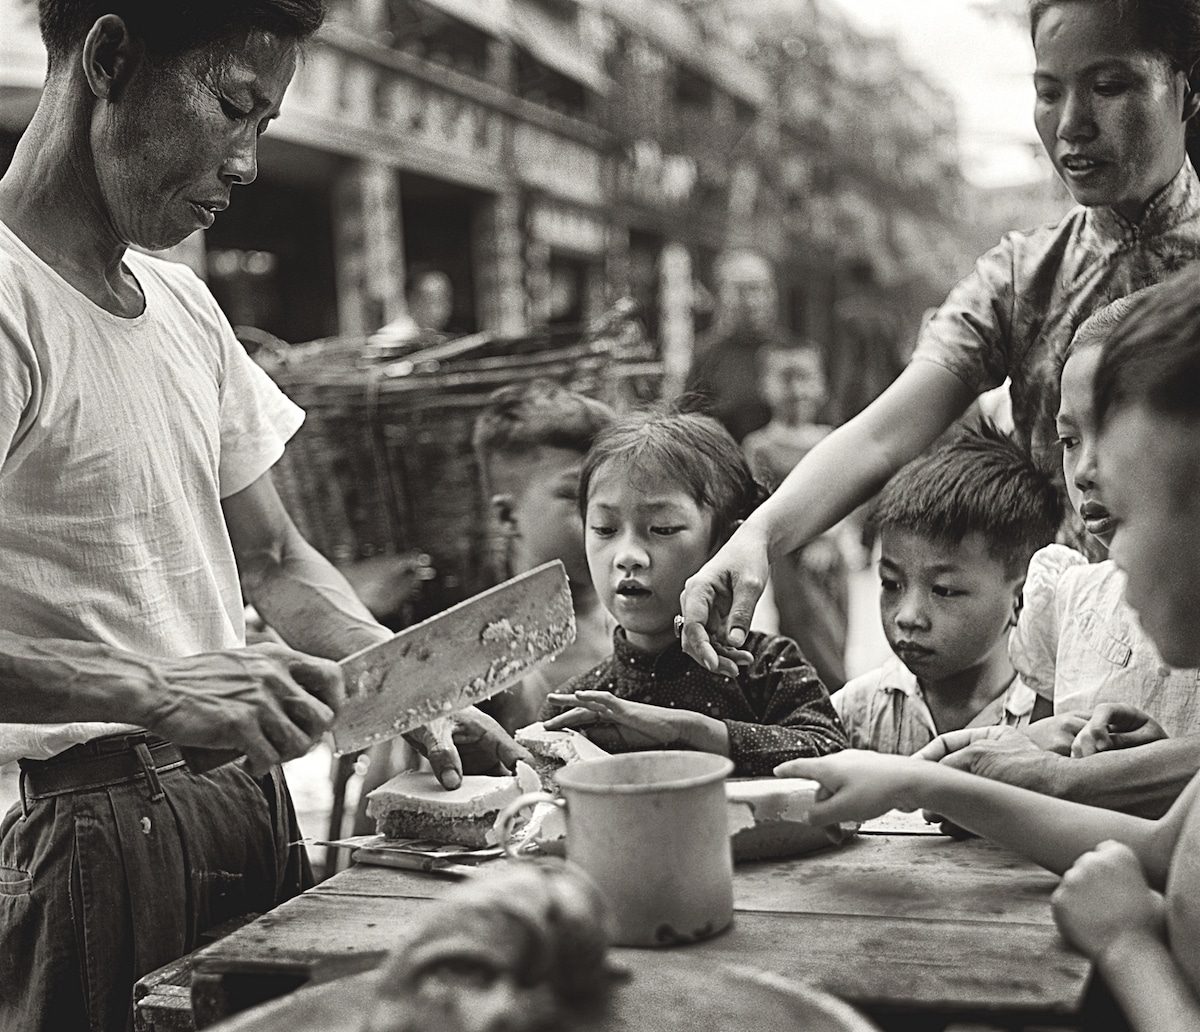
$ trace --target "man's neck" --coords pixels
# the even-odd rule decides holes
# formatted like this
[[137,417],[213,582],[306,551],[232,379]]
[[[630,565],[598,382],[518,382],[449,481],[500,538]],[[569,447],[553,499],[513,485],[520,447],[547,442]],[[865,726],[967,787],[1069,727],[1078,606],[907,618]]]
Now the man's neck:
[[[106,213],[92,165],[89,138],[89,116],[84,103],[71,99],[68,85],[50,78],[31,122],[16,149],[11,166],[0,182],[0,218],[24,243],[60,276],[99,306],[120,316],[136,315],[144,303],[137,285],[122,269],[121,261],[127,246],[117,236]],[[73,125],[74,133],[63,133],[62,124]]]

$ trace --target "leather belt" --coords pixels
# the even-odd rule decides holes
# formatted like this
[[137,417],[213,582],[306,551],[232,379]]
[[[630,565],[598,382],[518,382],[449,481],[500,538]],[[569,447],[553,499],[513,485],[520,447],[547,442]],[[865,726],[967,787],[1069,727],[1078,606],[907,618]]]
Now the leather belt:
[[19,760],[22,802],[27,811],[27,802],[80,791],[94,790],[145,779],[153,800],[163,796],[158,774],[184,766],[184,758],[175,744],[149,732],[135,732],[100,738],[74,746],[47,760]]

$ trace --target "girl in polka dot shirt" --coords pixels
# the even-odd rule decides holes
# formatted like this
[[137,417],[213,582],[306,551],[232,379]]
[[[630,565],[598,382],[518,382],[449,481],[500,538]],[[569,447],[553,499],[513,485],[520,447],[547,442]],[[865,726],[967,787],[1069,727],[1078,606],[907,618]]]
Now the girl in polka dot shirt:
[[708,672],[684,654],[678,640],[679,599],[685,582],[710,558],[763,496],[736,442],[720,424],[707,416],[688,414],[634,414],[600,435],[585,459],[581,475],[580,502],[589,570],[596,592],[617,623],[612,656],[550,696],[543,716],[548,729],[576,728],[611,753],[676,747],[731,756],[738,776],[768,776],[777,764],[793,758],[819,756],[845,748],[848,741],[824,686],[793,640],[752,631],[741,649],[725,649],[718,672]]

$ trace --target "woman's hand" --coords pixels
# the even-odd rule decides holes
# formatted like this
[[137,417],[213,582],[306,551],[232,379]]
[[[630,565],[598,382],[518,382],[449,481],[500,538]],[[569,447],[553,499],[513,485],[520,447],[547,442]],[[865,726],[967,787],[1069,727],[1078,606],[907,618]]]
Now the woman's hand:
[[765,588],[769,572],[767,541],[748,522],[738,529],[729,540],[697,573],[687,580],[680,598],[680,608],[683,619],[681,641],[684,651],[706,669],[732,677],[737,677],[739,662],[751,662],[753,657],[742,649],[757,603]]
[[1119,703],[1105,703],[1097,706],[1083,727],[1079,729],[1071,744],[1069,755],[1075,758],[1086,757],[1107,750],[1128,748],[1168,738],[1168,734],[1148,713],[1133,706]]
[[850,821],[864,821],[878,816],[892,809],[913,810],[920,804],[913,799],[915,783],[926,765],[912,758],[857,750],[848,750],[824,757],[796,759],[779,765],[773,772],[778,777],[795,777],[812,779],[820,783],[815,802],[807,816],[807,822],[814,825],[830,825]]
[[1082,855],[1066,873],[1051,899],[1053,914],[1060,930],[1070,943],[1095,960],[1099,960],[1119,939],[1129,936],[1146,936],[1161,940],[1165,933],[1163,897],[1149,887],[1142,867],[1131,848],[1111,840],[1100,843],[1094,850]]
[[[549,703],[574,707],[543,722],[546,730],[578,729],[586,731],[590,739],[603,748],[631,750],[680,746],[712,752],[728,753],[728,737],[724,724],[702,714],[627,700],[603,690],[584,690],[573,693],[553,693],[548,696]],[[725,748],[721,748],[722,735]]]

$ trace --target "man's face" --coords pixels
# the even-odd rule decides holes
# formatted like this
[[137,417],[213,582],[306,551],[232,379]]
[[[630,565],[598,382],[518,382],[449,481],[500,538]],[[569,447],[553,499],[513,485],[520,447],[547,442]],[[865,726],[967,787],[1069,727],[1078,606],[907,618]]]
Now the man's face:
[[1137,404],[1113,412],[1101,435],[1099,451],[1100,479],[1104,495],[1117,524],[1110,546],[1110,555],[1127,577],[1125,597],[1165,661],[1175,667],[1200,667],[1200,430],[1198,426],[1160,416]]
[[277,112],[295,69],[296,44],[256,31],[236,33],[223,42],[163,63],[141,60],[114,93],[114,99],[97,102],[91,128],[91,142],[97,180],[108,216],[118,239],[155,250],[173,246],[195,231],[212,225],[216,212],[228,206],[233,185],[251,183],[257,174],[257,138]]
[[582,454],[569,449],[541,446],[520,456],[494,456],[489,463],[489,475],[494,502],[505,533],[511,535],[513,544],[512,556],[513,574],[524,572],[553,559],[562,559],[572,585],[585,586],[590,584],[578,503],[578,492]]
[[765,260],[756,255],[744,254],[730,260],[723,270],[720,288],[721,303],[731,312],[735,323],[761,330],[768,330],[775,324],[777,299],[772,268]]

